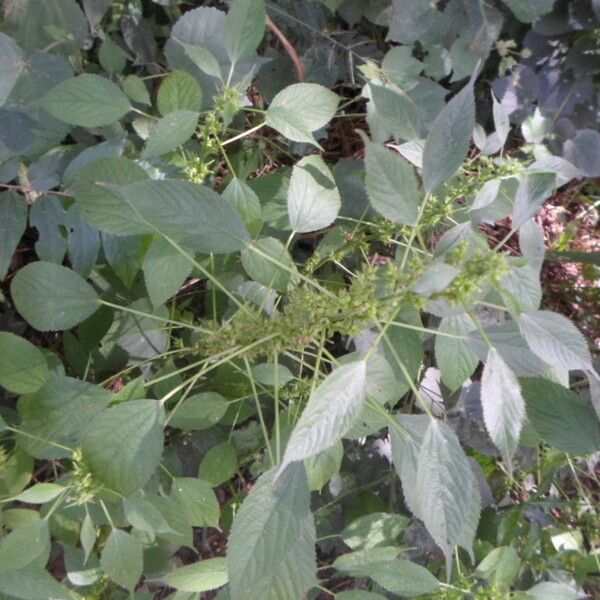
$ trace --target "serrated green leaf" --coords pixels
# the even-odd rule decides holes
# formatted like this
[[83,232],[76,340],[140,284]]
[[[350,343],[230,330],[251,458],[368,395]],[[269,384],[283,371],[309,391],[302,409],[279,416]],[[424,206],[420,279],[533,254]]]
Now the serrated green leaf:
[[189,522],[193,527],[218,527],[220,512],[219,503],[213,491],[210,483],[199,478],[178,477],[173,480],[170,493],[170,497],[177,501],[186,515]]
[[253,237],[257,236],[262,228],[263,222],[262,210],[258,196],[247,183],[233,176],[230,182],[222,193],[222,195],[237,211],[241,216],[246,226]]
[[142,574],[143,566],[143,546],[141,542],[130,534],[118,529],[113,528],[107,540],[102,552],[100,563],[102,568],[112,581],[132,592]]
[[287,87],[275,96],[266,112],[266,123],[290,140],[318,145],[311,133],[324,126],[334,117],[340,97],[321,85],[305,83],[298,83]]
[[199,593],[216,589],[225,585],[228,581],[226,558],[217,557],[219,558],[205,559],[195,563],[184,566],[161,577],[158,581],[178,590],[185,592],[195,592]]
[[175,38],[172,38],[175,43],[179,45],[184,49],[185,53],[196,66],[205,73],[213,77],[220,77],[221,72],[219,62],[212,52],[200,46],[185,43]]
[[9,332],[0,332],[0,386],[16,394],[25,394],[35,392],[45,383],[49,375],[49,370],[47,362],[41,351],[27,340]]
[[600,446],[600,423],[594,410],[582,397],[558,384],[545,379],[537,378],[528,378],[521,380],[523,393],[526,403],[527,415],[533,427],[544,441],[557,449],[574,454],[589,454],[597,451]]
[[30,264],[19,270],[11,283],[11,292],[16,308],[29,324],[40,331],[61,330],[69,329],[82,322],[100,307],[100,300],[92,287],[74,271],[62,266],[41,261]]
[[315,155],[311,155],[300,160],[293,168],[287,196],[287,204],[290,223],[294,231],[301,233],[312,232],[329,226],[337,217],[341,207],[341,198],[332,173],[321,157]]
[[61,446],[72,448],[76,447],[89,428],[91,421],[107,406],[111,399],[111,395],[109,391],[89,383],[66,377],[53,377],[42,387],[34,393],[22,397],[18,403],[18,411],[22,421],[20,428],[31,436],[23,435],[18,442],[28,453],[37,458],[61,458],[69,455],[69,451]]
[[366,392],[366,361],[355,361],[336,368],[316,389],[290,435],[280,470],[281,473],[289,463],[306,459],[332,446],[348,432],[360,414],[364,403]]
[[134,497],[123,499],[123,509],[125,517],[131,526],[139,530],[151,533],[168,533],[173,531],[159,510],[150,502],[142,498]]
[[94,546],[97,538],[94,524],[89,514],[86,514],[81,527],[80,534],[80,540],[82,548],[84,552],[84,563],[87,561]]
[[375,566],[382,563],[386,563],[396,559],[402,550],[401,548],[393,546],[376,546],[366,548],[343,554],[335,560],[332,567],[340,571],[353,577],[369,577],[370,570]]
[[41,106],[56,118],[67,123],[84,127],[98,127],[111,124],[117,121],[132,109],[129,100],[117,85],[109,80],[100,76],[86,73],[60,83],[52,88],[40,101]]
[[483,371],[481,382],[481,400],[485,425],[491,439],[501,452],[503,458],[510,469],[512,458],[517,446],[525,417],[525,405],[517,379],[513,372],[505,363],[496,350],[490,349]]
[[138,224],[134,212],[118,198],[107,189],[98,185],[97,182],[111,182],[112,184],[125,185],[148,179],[148,174],[132,160],[125,158],[101,158],[87,165],[80,170],[73,185],[76,201],[75,207],[85,220],[93,226],[103,231],[117,235],[128,235],[146,233],[145,229]]
[[473,86],[475,80],[472,80],[448,103],[436,118],[426,140],[423,156],[423,181],[426,194],[431,194],[443,183],[455,174],[467,155],[469,144],[475,123],[475,110]]
[[202,430],[207,429],[218,423],[225,414],[229,406],[228,400],[220,394],[216,392],[209,391],[196,394],[185,399],[171,415],[169,423],[172,427],[176,427],[187,431]]
[[453,431],[444,423],[434,420],[429,423],[420,448],[417,466],[417,501],[419,505],[419,515],[438,546],[444,551],[447,563],[451,558],[453,548],[459,541],[463,529],[470,519],[471,500],[473,484],[469,463]]
[[519,323],[520,330],[529,347],[537,356],[550,365],[559,368],[572,370],[576,369],[593,370],[589,348],[584,337],[571,321],[562,315],[547,311],[538,311],[520,314]]
[[142,153],[142,157],[147,158],[151,158],[163,155],[175,149],[190,139],[196,130],[198,119],[198,113],[187,110],[177,110],[168,114],[159,120],[153,127],[147,140],[146,145]]
[[296,462],[276,477],[275,467],[260,477],[243,503],[234,520],[229,540],[227,562],[231,600],[282,600],[290,598],[302,598],[316,581],[315,543],[316,537],[314,522],[310,507],[310,494],[303,464]]
[[412,597],[431,593],[440,587],[440,582],[424,567],[416,564],[407,560],[400,559],[377,565],[374,566],[370,574],[371,579],[386,590],[404,597]]
[[542,582],[534,586],[526,591],[528,597],[537,600],[576,600],[580,597],[577,591],[565,584],[549,582]]
[[486,580],[492,585],[507,589],[511,585],[517,576],[521,565],[521,561],[515,549],[509,546],[501,546],[492,550],[477,566],[476,574],[480,577]]
[[107,487],[127,496],[145,485],[156,469],[162,456],[164,435],[164,411],[159,402],[152,400],[137,400],[116,405],[107,409],[98,415],[91,424],[91,428],[84,438],[82,444],[83,459],[95,479]]
[[164,116],[177,111],[183,111],[196,113],[201,110],[203,97],[202,90],[196,79],[189,74],[183,71],[174,71],[167,76],[160,85],[157,97],[157,103],[160,113]]
[[250,241],[250,236],[238,212],[214,191],[206,187],[182,180],[152,180],[121,186],[102,184],[123,201],[121,205],[125,208],[122,215],[123,221],[128,221],[127,228],[138,233],[159,233],[179,243],[187,250],[194,250],[202,252],[227,253],[243,249]]
[[106,37],[100,46],[98,53],[99,62],[104,70],[110,73],[121,73],[126,64],[126,55],[122,49],[109,37]]
[[409,164],[399,155],[390,151],[381,145],[369,142],[364,137],[366,150],[365,164],[366,168],[366,183],[367,193],[372,206],[380,214],[386,218],[398,223],[409,225],[415,224],[417,217],[419,205],[419,193],[417,181],[413,171]]
[[386,600],[385,597],[380,594],[363,590],[346,590],[336,594],[336,598],[339,600]]
[[269,288],[285,293],[293,282],[296,271],[295,263],[283,244],[275,238],[268,237],[256,241],[252,244],[262,253],[267,255],[271,260],[257,253],[250,247],[243,250],[241,254],[242,265],[249,277],[255,281],[264,285]]
[[405,93],[400,90],[397,91],[388,87],[370,84],[372,101],[375,107],[376,114],[395,137],[404,140],[417,140],[421,138],[421,126],[419,112],[417,107],[411,99]]
[[139,77],[135,75],[129,75],[122,81],[122,86],[123,90],[130,100],[139,104],[150,106],[151,102],[149,94],[143,80]]
[[[435,355],[437,364],[441,371],[441,377],[444,384],[452,391],[457,390],[474,372],[479,362],[478,357],[469,346],[466,340],[460,339],[459,335],[467,337],[476,328],[471,318],[467,314],[463,315],[443,317],[438,327],[440,334],[435,337]],[[453,337],[442,335],[444,333],[457,336]]]
[[235,0],[230,8],[225,21],[225,34],[224,45],[231,63],[236,63],[250,57],[255,51],[264,36],[266,12],[264,0]]
[[556,173],[550,173],[540,172],[525,175],[520,183],[515,196],[513,212],[512,227],[515,231],[518,229],[534,216],[545,200],[551,196],[556,186]]

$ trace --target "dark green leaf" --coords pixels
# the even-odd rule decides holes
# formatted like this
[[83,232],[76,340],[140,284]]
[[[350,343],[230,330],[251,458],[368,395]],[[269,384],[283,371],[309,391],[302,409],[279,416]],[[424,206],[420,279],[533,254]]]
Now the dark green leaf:
[[39,389],[45,382],[49,375],[48,365],[41,351],[25,339],[8,332],[0,332],[0,385],[12,392],[18,394],[32,393]]

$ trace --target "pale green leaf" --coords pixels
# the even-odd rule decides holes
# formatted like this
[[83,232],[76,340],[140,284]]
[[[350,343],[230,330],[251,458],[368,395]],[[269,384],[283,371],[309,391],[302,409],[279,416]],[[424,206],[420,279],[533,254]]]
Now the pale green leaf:
[[518,380],[512,371],[505,363],[496,350],[492,348],[489,352],[483,371],[481,382],[481,399],[484,421],[490,437],[501,453],[503,458],[510,470],[512,458],[517,446],[525,417],[525,403],[522,396]]
[[426,193],[431,194],[443,183],[456,173],[467,155],[469,144],[475,123],[475,107],[474,103],[473,78],[469,83],[448,103],[436,118],[426,140],[423,156],[423,180]]
[[340,536],[349,547],[356,551],[366,550],[375,548],[379,546],[388,546],[394,544],[402,533],[406,528],[409,522],[408,518],[399,514],[395,514],[381,513],[377,512],[366,515],[354,520],[343,529]]
[[290,466],[275,479],[276,469],[271,469],[260,477],[243,503],[234,520],[229,540],[227,563],[229,574],[231,600],[284,600],[303,597],[316,582],[315,544],[316,540],[315,526],[310,507],[310,494],[303,464],[297,463]]
[[205,456],[204,456],[200,465],[198,474],[200,478],[209,482],[214,486],[217,486],[233,477],[237,471],[238,463],[237,454],[235,448],[231,442],[227,441],[216,445],[209,449]]
[[446,425],[434,419],[429,424],[420,447],[417,466],[417,500],[419,504],[419,515],[438,546],[443,550],[448,562],[454,547],[461,537],[461,532],[470,519],[471,499],[473,488],[473,480],[468,460],[463,451],[454,432]]
[[336,559],[332,566],[334,568],[353,577],[369,577],[370,570],[376,565],[389,562],[396,559],[402,550],[401,548],[394,546],[376,546],[366,548],[343,554]]
[[552,366],[569,370],[580,369],[585,370],[592,369],[590,352],[586,340],[573,323],[563,315],[546,311],[537,311],[519,315],[519,322],[520,330],[530,349],[542,360]]
[[97,75],[86,73],[60,83],[52,88],[40,101],[41,106],[56,118],[67,123],[84,127],[98,127],[111,124],[118,120],[131,110],[131,106],[127,97],[116,84],[105,78]]
[[290,223],[294,231],[301,233],[312,232],[329,226],[337,217],[341,207],[340,195],[331,171],[320,156],[312,155],[302,159],[294,166],[287,196],[287,204]]
[[418,140],[421,136],[421,126],[418,108],[410,98],[410,97],[400,90],[395,90],[391,88],[370,84],[370,88],[372,101],[375,107],[376,114],[382,121],[386,127],[394,136],[403,140]]
[[153,306],[157,307],[163,304],[170,298],[176,294],[192,271],[192,264],[170,244],[162,238],[155,238],[145,254],[142,266],[146,288]]
[[222,193],[222,196],[235,208],[242,218],[251,235],[255,237],[261,230],[263,223],[262,211],[259,199],[257,195],[247,183],[233,176],[230,182]]
[[220,512],[219,503],[213,491],[210,483],[201,479],[185,477],[178,477],[173,480],[170,493],[170,497],[177,501],[185,514],[190,524],[194,527],[218,527]]
[[404,597],[412,597],[430,593],[439,588],[441,583],[424,567],[411,562],[407,560],[400,559],[377,565],[374,566],[370,574],[371,579],[386,590]]
[[510,546],[501,546],[492,550],[479,564],[476,570],[476,574],[480,577],[487,580],[491,585],[506,588],[511,585],[517,576],[521,565],[521,561],[515,549]]
[[105,410],[95,418],[88,433],[83,440],[82,447],[84,461],[95,479],[107,487],[127,496],[145,485],[159,464],[163,449],[164,428],[164,412],[159,402],[152,400],[137,400],[119,404]]
[[225,34],[224,45],[231,63],[236,63],[249,58],[255,51],[264,35],[266,14],[264,0],[235,0],[231,6],[225,21]]
[[512,228],[516,230],[518,229],[534,216],[545,200],[551,196],[556,186],[556,173],[550,173],[540,172],[525,175],[520,183],[515,196],[513,212]]
[[360,414],[366,396],[366,361],[355,361],[336,368],[316,389],[291,433],[280,469],[281,473],[290,462],[303,460],[331,447],[348,432]]
[[22,421],[20,427],[27,435],[20,436],[19,443],[29,454],[37,458],[60,458],[70,455],[68,448],[73,448],[78,445],[90,426],[91,421],[107,406],[111,399],[111,395],[109,391],[89,383],[66,377],[52,377],[46,384],[34,393],[22,397],[18,403],[18,411]]
[[100,563],[102,568],[111,580],[132,592],[142,574],[143,564],[143,546],[141,542],[130,534],[118,529],[112,529],[110,534],[103,549]]
[[0,546],[0,581],[4,578],[6,572],[22,568],[33,563],[43,567],[48,559],[50,552],[50,536],[47,520],[41,519],[21,526],[4,537]]
[[117,235],[128,235],[146,233],[146,229],[138,224],[134,212],[117,197],[107,189],[98,185],[97,182],[109,182],[113,184],[124,185],[148,179],[148,175],[143,169],[130,159],[121,158],[103,158],[96,160],[82,168],[78,173],[74,186],[76,202],[75,207],[85,220],[93,226],[103,231]]
[[94,524],[89,514],[86,514],[81,527],[80,534],[80,540],[82,548],[84,552],[84,561],[86,562],[96,542],[97,536]]
[[177,110],[168,114],[159,120],[153,127],[147,140],[146,145],[142,153],[142,157],[149,158],[160,156],[174,150],[179,146],[183,144],[190,139],[196,130],[198,119],[198,113],[187,110]]
[[308,479],[310,491],[320,491],[328,482],[340,470],[343,457],[343,445],[341,441],[316,455],[309,458],[304,461]]
[[527,596],[536,600],[576,600],[580,597],[577,591],[567,585],[562,583],[542,582],[527,590]]
[[216,558],[207,559],[182,567],[159,578],[160,582],[183,592],[201,592],[213,590],[223,586],[228,582],[227,567],[226,559],[221,557]]
[[366,169],[366,188],[371,204],[379,214],[395,222],[407,225],[414,225],[417,218],[419,203],[419,193],[417,180],[411,166],[398,154],[392,152],[380,144],[368,142],[365,136],[366,155],[365,159]]
[[292,141],[309,143],[317,145],[312,133],[326,125],[334,117],[340,97],[323,86],[310,83],[298,83],[287,87],[275,96],[266,113],[266,123]]
[[100,301],[94,289],[74,271],[56,264],[39,261],[30,264],[19,270],[11,283],[11,294],[17,310],[29,324],[40,331],[63,330],[73,327],[87,318],[100,307]]
[[6,101],[9,97],[25,65],[23,52],[13,39],[4,33],[0,33],[0,107],[4,105]]
[[196,79],[189,74],[183,71],[174,71],[167,76],[160,85],[157,97],[157,105],[161,114],[164,116],[177,111],[193,112],[196,113],[201,110],[203,97],[202,90]]
[[229,405],[228,400],[216,392],[209,391],[196,394],[185,399],[182,404],[178,406],[176,411],[171,414],[169,424],[174,427],[190,431],[208,429],[220,421],[225,414]]
[[[252,246],[243,250],[241,254],[242,265],[249,277],[255,281],[264,285],[269,288],[282,292],[286,292],[295,279],[293,275],[297,274],[295,263],[283,244],[275,238],[268,237],[255,241]],[[257,248],[261,254],[252,249]],[[269,259],[262,255],[267,255]]]
[[526,23],[530,23],[542,16],[550,12],[554,6],[555,0],[502,0],[508,6],[519,20]]
[[139,530],[150,533],[168,533],[173,531],[159,510],[150,502],[142,498],[132,497],[123,499],[123,509],[125,517],[131,526]]
[[41,566],[37,565],[29,565],[22,568],[3,572],[0,577],[0,593],[5,594],[10,598],[18,598],[22,600],[37,600],[50,598],[53,600],[73,600],[73,592],[60,584]]
[[104,185],[123,201],[123,221],[130,221],[131,228],[138,233],[158,233],[179,243],[187,250],[194,250],[202,252],[227,253],[243,249],[250,242],[250,236],[239,214],[229,203],[223,201],[222,197],[209,188],[182,180],[151,180],[123,186]]
[[8,190],[0,193],[0,280],[2,280],[8,271],[15,250],[25,230],[27,223],[27,206],[22,196],[14,190]]
[[22,492],[13,498],[15,500],[26,503],[33,504],[43,504],[52,500],[59,496],[66,489],[61,485],[53,483],[37,483]]
[[23,394],[35,392],[45,383],[49,375],[49,370],[47,362],[42,352],[35,346],[27,340],[9,332],[0,332],[0,386],[16,394]]
[[122,81],[122,86],[123,90],[130,100],[137,103],[149,106],[151,105],[150,97],[144,81],[136,75],[129,75]]
[[386,600],[386,598],[380,594],[363,590],[346,590],[336,594],[337,600]]
[[468,345],[466,340],[460,338],[466,337],[477,328],[468,314],[460,315],[443,317],[438,327],[440,334],[435,337],[435,354],[437,365],[440,369],[443,383],[452,391],[457,390],[474,372],[479,362],[478,357]]

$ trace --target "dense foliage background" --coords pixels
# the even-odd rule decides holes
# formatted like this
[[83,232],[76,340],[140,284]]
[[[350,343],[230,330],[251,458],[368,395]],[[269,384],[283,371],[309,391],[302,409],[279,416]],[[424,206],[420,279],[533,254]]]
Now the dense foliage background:
[[595,357],[600,347],[599,123],[600,1],[591,0],[249,0],[189,2],[165,0],[3,0],[0,32],[0,599],[59,599],[378,600],[397,597],[560,600],[600,597],[600,378]]

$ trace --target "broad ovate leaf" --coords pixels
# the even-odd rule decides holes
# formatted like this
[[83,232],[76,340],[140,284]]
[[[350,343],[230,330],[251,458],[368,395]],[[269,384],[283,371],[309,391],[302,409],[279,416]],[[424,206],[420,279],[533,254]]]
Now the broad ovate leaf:
[[418,140],[421,136],[421,124],[418,108],[408,95],[398,89],[397,91],[391,88],[370,84],[371,100],[375,107],[376,114],[395,137],[405,140]]
[[9,332],[0,332],[0,386],[16,394],[25,394],[34,392],[40,388],[48,378],[49,370],[47,362],[42,352],[27,340]]
[[157,96],[157,103],[160,113],[164,116],[177,111],[186,111],[197,113],[202,107],[203,94],[199,84],[193,76],[183,71],[173,71],[164,80],[161,84]]
[[316,155],[312,155],[302,159],[294,166],[287,196],[288,211],[290,223],[294,231],[301,233],[316,231],[331,225],[337,217],[341,207],[341,198],[332,173],[321,157]]
[[137,233],[158,233],[182,245],[187,250],[193,250],[201,252],[226,253],[242,250],[250,242],[250,235],[239,214],[233,207],[214,191],[204,186],[181,180],[152,180],[121,186],[103,184],[109,191],[122,200],[125,210],[122,219],[131,221],[132,228],[137,229]]
[[520,330],[530,349],[541,359],[553,367],[571,370],[579,369],[584,370],[592,370],[591,356],[586,340],[580,332],[570,320],[562,315],[547,311],[537,311],[520,314],[519,323]]
[[303,460],[331,447],[348,432],[358,417],[364,404],[366,389],[366,362],[359,360],[338,367],[317,387],[292,432],[286,448],[280,471],[281,473],[290,462]]
[[440,587],[440,582],[426,568],[422,566],[404,559],[400,559],[376,565],[371,569],[370,577],[380,586],[390,592],[408,598],[431,593]]
[[231,6],[225,21],[225,34],[224,45],[230,61],[234,64],[249,58],[253,55],[264,35],[266,14],[264,0],[235,0]]
[[102,551],[101,559],[100,563],[104,571],[112,581],[132,592],[137,582],[142,574],[143,564],[143,546],[141,541],[132,535],[119,529],[112,529],[110,534]]
[[278,131],[287,138],[293,141],[317,145],[312,132],[325,126],[334,116],[340,99],[337,95],[321,85],[309,83],[298,83],[287,87],[275,96],[266,113],[266,123]]
[[11,294],[17,310],[30,325],[40,331],[63,330],[68,329],[82,322],[100,307],[100,301],[95,291],[87,282],[71,269],[52,263],[40,261],[29,264],[18,271],[11,285]]
[[380,144],[365,141],[366,151],[366,183],[367,193],[372,206],[382,216],[395,222],[406,225],[414,225],[417,219],[419,204],[419,193],[417,180],[412,168],[399,154],[392,152]]
[[107,407],[111,399],[111,392],[93,384],[67,377],[51,377],[44,385],[33,393],[22,396],[18,403],[18,410],[21,421],[20,428],[25,434],[19,438],[19,444],[27,453],[36,458],[44,458],[49,459],[70,456],[69,448],[77,447],[96,416]]
[[535,430],[545,442],[562,451],[578,455],[595,453],[600,447],[600,422],[592,406],[582,397],[558,384],[546,379],[536,378],[522,379],[522,389],[526,404],[528,418]]
[[310,510],[310,494],[304,466],[298,462],[289,466],[275,479],[277,474],[274,468],[261,475],[235,517],[229,538],[227,561],[231,600],[284,600],[303,597],[316,582],[316,571],[315,550],[316,536],[313,516]]
[[142,158],[150,158],[157,157],[172,151],[189,140],[195,132],[199,116],[197,112],[186,110],[177,110],[168,114],[159,120],[154,126],[151,131],[144,149],[142,153]]
[[85,127],[98,127],[111,124],[117,121],[131,110],[131,105],[127,97],[116,84],[108,79],[97,75],[86,73],[60,83],[52,88],[40,101],[41,106],[54,117],[69,124]]
[[518,380],[513,372],[502,359],[496,350],[490,349],[483,371],[481,382],[481,400],[485,425],[490,437],[501,453],[504,460],[510,468],[512,457],[517,446],[520,434],[525,417],[525,403],[522,396]]
[[433,193],[438,187],[456,173],[467,155],[469,144],[475,123],[474,84],[473,77],[468,84],[448,103],[436,118],[426,140],[423,156],[423,179],[425,190],[427,194]]
[[547,172],[538,172],[525,175],[520,183],[515,196],[513,212],[512,227],[515,231],[518,229],[534,216],[545,200],[551,196],[556,186],[556,174]]
[[137,400],[116,405],[100,413],[92,423],[90,430],[83,440],[82,447],[84,461],[95,479],[106,487],[127,496],[145,485],[156,469],[162,456],[164,435],[164,411],[159,402],[154,400]]
[[432,537],[444,553],[448,563],[454,546],[459,543],[464,528],[471,518],[471,499],[474,484],[468,460],[462,449],[454,432],[446,424],[433,419],[429,424],[420,447],[417,466],[417,498],[420,516]]

